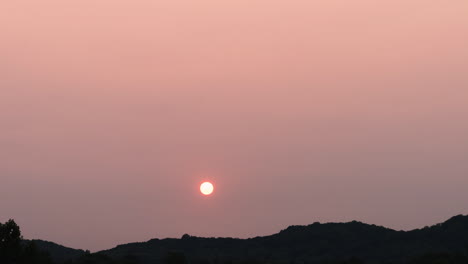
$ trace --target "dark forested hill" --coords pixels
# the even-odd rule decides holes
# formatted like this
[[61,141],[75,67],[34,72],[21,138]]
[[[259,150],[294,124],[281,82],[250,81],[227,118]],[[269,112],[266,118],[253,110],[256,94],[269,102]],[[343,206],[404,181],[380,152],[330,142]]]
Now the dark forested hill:
[[52,242],[40,240],[31,240],[36,246],[39,250],[44,251],[49,253],[52,259],[53,260],[58,263],[61,263],[67,260],[75,260],[84,255],[86,251],[74,249],[62,246]]
[[[456,216],[441,224],[410,231],[398,231],[378,226],[365,224],[360,222],[338,223],[330,223],[324,224],[316,223],[306,226],[291,226],[275,235],[245,239],[223,238],[204,238],[185,235],[180,239],[154,239],[147,242],[126,244],[99,253],[114,258],[123,258],[131,255],[142,263],[159,263],[164,262],[172,264],[183,263],[184,258],[188,263],[220,264],[229,263],[331,263],[335,261],[349,260],[354,263],[406,263],[411,261],[415,263],[429,263],[422,260],[430,254],[440,256],[444,254],[461,262],[446,262],[450,263],[467,263],[468,243],[468,216]],[[172,258],[178,260],[170,262]]]
[[342,223],[316,223],[306,226],[291,226],[274,235],[247,239],[225,238],[205,238],[185,235],[180,239],[154,239],[147,242],[128,244],[93,254],[83,251],[64,247],[51,242],[36,240],[32,241],[22,240],[19,226],[12,220],[0,225],[0,264],[51,264],[56,263],[79,264],[243,264],[294,264],[335,263],[348,264],[369,263],[447,264],[468,264],[468,216],[458,215],[441,224],[410,231],[397,231],[383,227],[356,222]]

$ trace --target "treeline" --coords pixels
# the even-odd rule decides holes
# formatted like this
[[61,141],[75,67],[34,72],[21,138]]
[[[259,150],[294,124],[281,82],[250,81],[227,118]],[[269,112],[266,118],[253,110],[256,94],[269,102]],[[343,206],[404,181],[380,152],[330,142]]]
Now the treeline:
[[[328,260],[312,261],[306,261],[299,259],[292,254],[288,260],[272,258],[266,259],[260,256],[256,257],[242,257],[238,256],[226,257],[221,258],[215,255],[198,255],[180,250],[173,251],[168,248],[160,259],[155,259],[151,261],[144,260],[130,254],[122,256],[110,256],[105,253],[95,253],[93,254],[88,251],[80,251],[80,255],[71,257],[65,261],[59,261],[47,251],[39,246],[33,241],[27,241],[22,238],[20,228],[13,219],[4,223],[0,223],[0,264],[149,264],[254,264],[367,264],[390,264],[393,262],[378,262],[357,257],[353,257],[341,259],[335,255],[330,255]],[[468,247],[466,251],[459,251],[449,253],[445,252],[433,252],[410,258],[403,262],[396,262],[394,263],[417,264],[468,264]],[[182,240],[187,241],[194,240],[186,235]],[[70,252],[64,254],[69,257]],[[354,245],[348,245],[351,249]],[[135,252],[129,249],[129,253]]]
[[25,243],[22,238],[19,226],[12,220],[10,220],[5,223],[0,223],[0,263],[5,264],[53,264],[52,260],[48,253],[40,251],[36,246],[36,245],[33,241]]
[[120,260],[116,260],[104,255],[96,254],[92,254],[88,251],[78,258],[74,260],[70,260],[60,263],[56,263],[48,252],[45,251],[38,248],[38,247],[35,241],[25,241],[21,235],[20,227],[16,224],[14,220],[10,220],[5,223],[0,223],[0,264],[140,264],[135,258],[125,258]]

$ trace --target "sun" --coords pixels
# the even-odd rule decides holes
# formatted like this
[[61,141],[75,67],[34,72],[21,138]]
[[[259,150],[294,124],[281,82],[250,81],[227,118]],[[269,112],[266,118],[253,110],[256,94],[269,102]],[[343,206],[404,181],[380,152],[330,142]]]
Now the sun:
[[200,186],[200,191],[202,194],[208,196],[206,195],[211,195],[213,193],[214,189],[214,187],[212,183],[208,182],[203,182]]

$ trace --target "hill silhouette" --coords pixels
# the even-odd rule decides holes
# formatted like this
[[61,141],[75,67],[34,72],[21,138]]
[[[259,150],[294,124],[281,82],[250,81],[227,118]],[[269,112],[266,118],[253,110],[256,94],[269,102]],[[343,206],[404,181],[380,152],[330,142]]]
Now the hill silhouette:
[[63,262],[76,260],[89,252],[82,250],[69,248],[52,242],[41,240],[26,240],[23,242],[33,242],[36,246],[40,250],[49,254],[54,262],[59,263],[63,263]]
[[306,226],[291,226],[274,235],[247,239],[223,238],[204,238],[185,235],[180,239],[155,239],[142,243],[133,243],[119,246],[113,249],[99,252],[113,258],[120,258],[130,255],[137,257],[143,263],[160,263],[169,252],[178,252],[184,255],[190,263],[230,263],[234,262],[277,263],[321,263],[333,261],[360,260],[367,263],[404,263],[412,261],[415,257],[424,256],[428,254],[443,254],[468,255],[468,216],[459,215],[452,218],[443,223],[432,226],[410,231],[397,231],[379,226],[366,224],[356,221],[345,223],[328,223],[324,224],[316,223]]
[[396,231],[385,227],[367,224],[355,221],[346,223],[315,223],[305,226],[291,226],[274,235],[246,239],[230,238],[207,238],[185,235],[179,239],[154,239],[144,242],[127,244],[92,254],[79,250],[70,249],[53,243],[38,240],[34,241],[39,249],[48,252],[55,263],[90,263],[193,264],[287,264],[340,263],[408,263],[414,264],[425,263],[443,263],[468,264],[468,216],[458,215],[442,223],[429,227],[408,231]]

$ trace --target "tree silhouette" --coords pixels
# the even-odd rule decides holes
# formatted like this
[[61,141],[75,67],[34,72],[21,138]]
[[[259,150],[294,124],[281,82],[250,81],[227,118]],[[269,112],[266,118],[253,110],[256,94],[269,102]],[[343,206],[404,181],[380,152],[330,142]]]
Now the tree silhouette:
[[14,220],[11,219],[4,224],[0,223],[0,257],[1,263],[14,263],[18,262],[18,259],[21,254],[21,238],[22,240],[20,229],[18,225],[16,224]]
[[36,244],[32,241],[24,243],[22,238],[20,229],[14,220],[11,219],[4,224],[0,223],[0,263],[5,264],[51,264],[52,262],[48,254],[37,249]]

